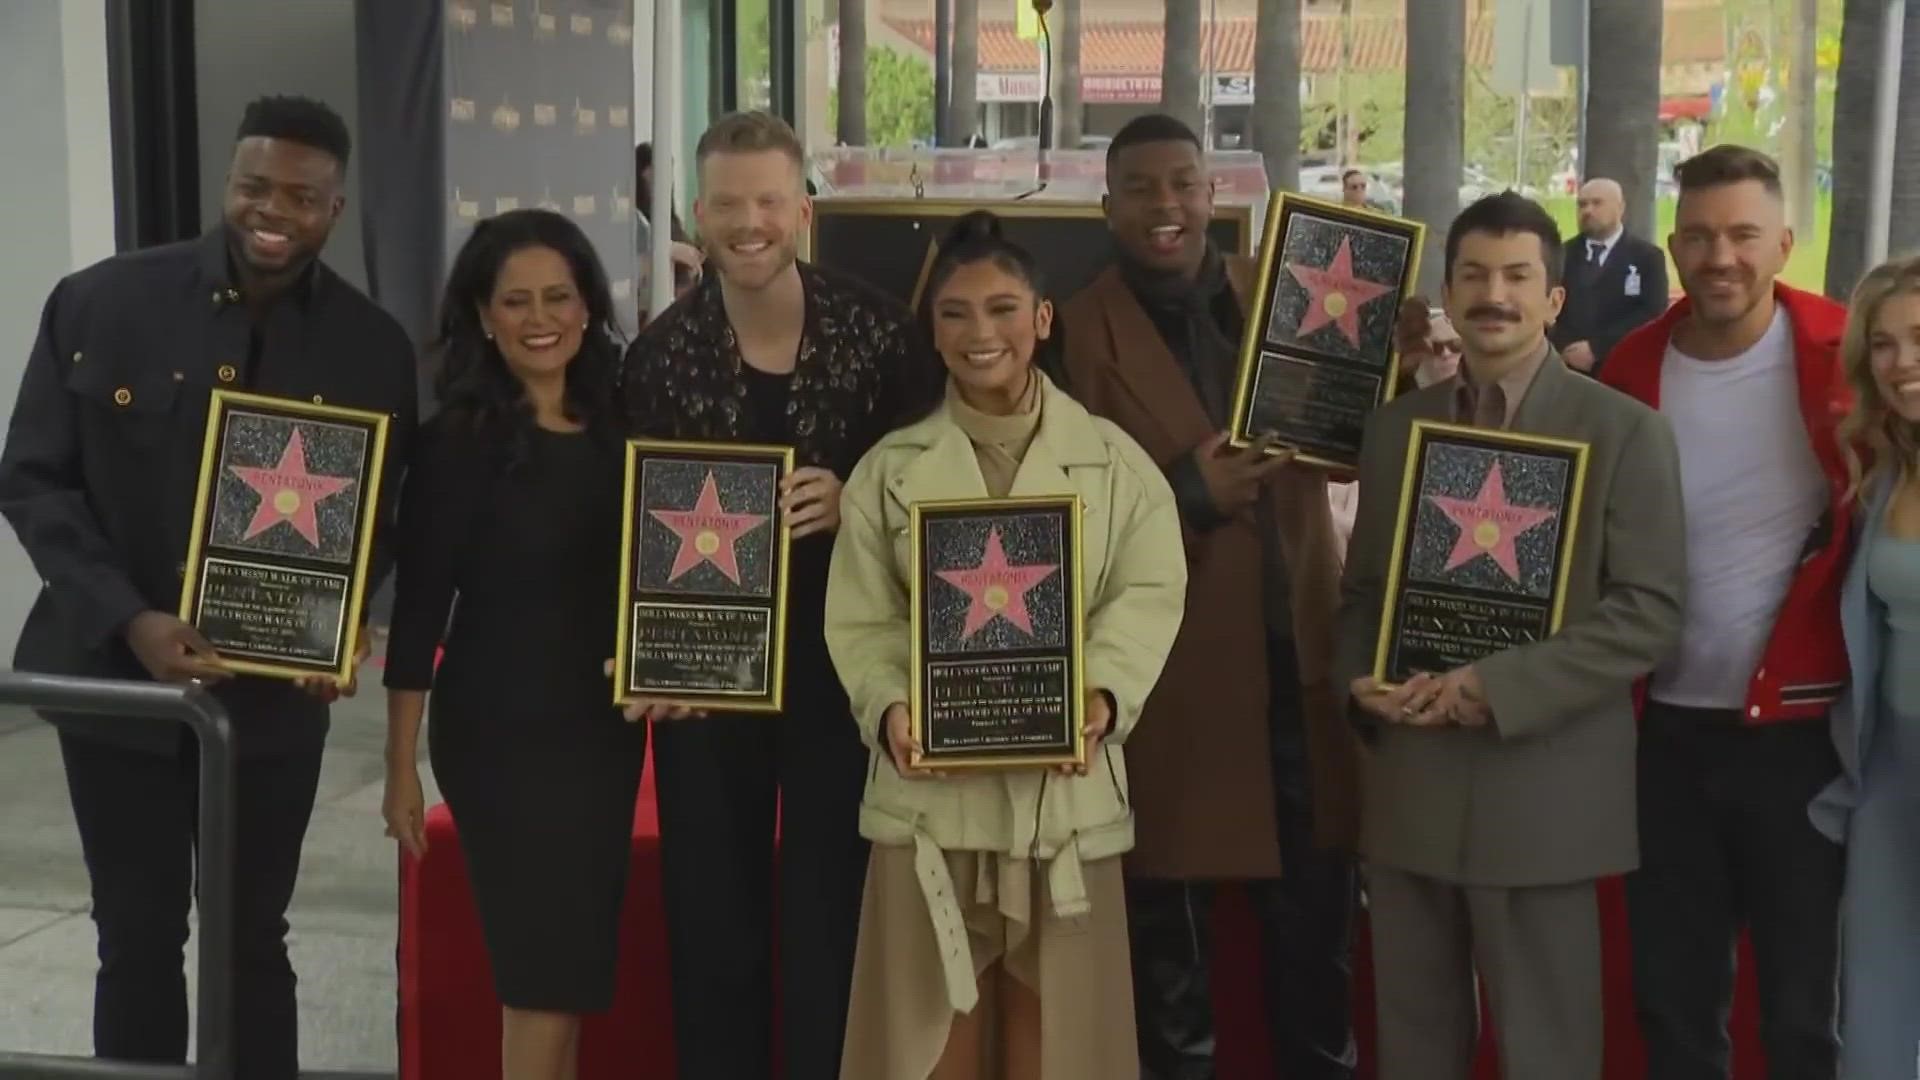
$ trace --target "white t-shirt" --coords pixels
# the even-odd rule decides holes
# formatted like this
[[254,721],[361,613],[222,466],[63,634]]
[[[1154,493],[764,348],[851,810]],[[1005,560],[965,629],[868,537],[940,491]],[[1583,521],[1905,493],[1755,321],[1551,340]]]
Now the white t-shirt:
[[1678,443],[1686,518],[1688,586],[1682,643],[1673,658],[1653,674],[1651,696],[1668,704],[1715,709],[1742,709],[1808,536],[1828,504],[1828,483],[1808,438],[1798,398],[1798,378],[1789,316],[1779,308],[1769,329],[1749,351],[1730,359],[1702,362],[1669,345],[1663,363],[1659,410],[1670,419]]

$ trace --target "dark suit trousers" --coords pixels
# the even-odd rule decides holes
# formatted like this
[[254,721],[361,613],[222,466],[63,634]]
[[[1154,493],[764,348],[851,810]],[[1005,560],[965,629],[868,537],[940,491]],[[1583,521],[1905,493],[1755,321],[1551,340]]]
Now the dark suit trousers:
[[1817,833],[1808,819],[1807,804],[1840,770],[1825,720],[1744,727],[1736,711],[1688,709],[1650,701],[1642,726],[1638,757],[1642,867],[1627,880],[1638,1017],[1648,1053],[1648,1080],[1723,1080],[1730,1075],[1729,1020],[1736,940],[1743,925],[1750,930],[1759,986],[1761,1030],[1770,1076],[1779,1080],[1832,1080],[1837,1071],[1838,910],[1843,881],[1843,849]]
[[1476,971],[1486,984],[1504,1080],[1601,1080],[1603,1064],[1604,1028],[1599,915],[1594,882],[1515,888],[1462,886],[1378,865],[1370,867],[1369,894],[1378,1023],[1379,1080],[1470,1080],[1479,1031]]
[[[1269,1035],[1276,1064],[1286,1080],[1348,1080],[1354,1073],[1358,1055],[1351,1022],[1352,932],[1357,895],[1355,866],[1347,854],[1317,849],[1312,836],[1310,781],[1294,679],[1281,678],[1274,700],[1273,754],[1282,878],[1244,882],[1259,924]],[[1135,987],[1136,1026],[1141,1052],[1142,1080],[1210,1080],[1215,1074],[1210,974],[1212,907],[1219,888],[1213,883],[1132,878],[1126,883]],[[1272,669],[1283,673],[1297,671],[1290,646],[1275,641]]]
[[[61,736],[61,749],[92,892],[92,916],[99,934],[93,1039],[100,1058],[145,1062],[185,1062],[188,1040],[187,988],[183,968],[190,905],[194,895],[199,753],[195,738],[183,731],[176,753],[163,755],[121,748],[71,735]],[[322,753],[318,749],[243,758],[237,767],[235,797],[237,856],[234,881],[235,1045],[237,1075],[253,1080],[292,1080],[297,1074],[296,979],[287,955],[285,913],[293,893],[320,772]]]
[[[867,844],[858,833],[858,811],[868,756],[844,703],[837,708],[803,705],[780,716],[715,715],[653,725],[678,1072],[682,1080],[729,1080],[783,1076],[788,1080],[837,1080],[867,859]],[[780,829],[777,879],[779,1011],[784,1074],[773,1066],[776,811]]]

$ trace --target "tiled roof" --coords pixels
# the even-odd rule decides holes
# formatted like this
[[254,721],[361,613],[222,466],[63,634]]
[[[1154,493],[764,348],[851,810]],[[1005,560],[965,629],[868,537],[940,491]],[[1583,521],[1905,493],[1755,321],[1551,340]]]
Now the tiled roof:
[[[1157,21],[1110,22],[1089,18],[1083,25],[1081,62],[1083,77],[1159,75],[1162,64],[1163,24]],[[1725,55],[1724,13],[1716,6],[1668,8],[1665,21],[1664,61],[1668,64],[1716,62]],[[1405,66],[1405,30],[1402,16],[1353,16],[1351,71],[1396,70]],[[980,72],[989,74],[1033,71],[1036,64],[1037,44],[1019,39],[1012,20],[981,19]],[[1308,75],[1335,72],[1343,67],[1343,20],[1335,16],[1306,15],[1302,20],[1302,71]],[[1256,25],[1252,18],[1222,19],[1212,25],[1210,46],[1218,52],[1212,69],[1222,73],[1252,73]],[[1491,17],[1472,19],[1467,40],[1469,64],[1479,67],[1491,65],[1494,35]],[[887,27],[931,54],[933,42],[932,19],[886,18]],[[1210,45],[1203,41],[1202,68],[1208,67],[1204,50]]]

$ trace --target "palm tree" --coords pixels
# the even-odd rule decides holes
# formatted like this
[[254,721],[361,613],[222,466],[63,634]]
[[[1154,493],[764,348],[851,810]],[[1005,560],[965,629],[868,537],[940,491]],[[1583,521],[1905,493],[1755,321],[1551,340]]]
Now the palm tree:
[[1419,0],[1406,5],[1406,74],[1404,150],[1404,216],[1424,222],[1433,240],[1426,244],[1418,280],[1421,290],[1436,297],[1443,280],[1442,246],[1439,242],[1458,210],[1464,151],[1466,0]]
[[866,56],[867,52],[866,0],[839,0],[839,23],[840,35],[837,136],[842,144],[853,146],[865,145],[867,138]]
[[953,30],[951,40],[951,82],[946,128],[951,145],[965,146],[979,127],[977,92],[979,65],[979,0],[953,0]]
[[1294,190],[1298,188],[1301,129],[1300,71],[1301,63],[1301,17],[1299,0],[1259,0],[1257,15],[1254,100],[1251,122],[1252,146],[1263,154],[1269,186],[1276,190]]
[[1656,226],[1654,206],[1658,164],[1660,85],[1662,70],[1663,0],[1609,0],[1591,5],[1589,17],[1589,87],[1586,113],[1587,153],[1582,172],[1586,178],[1612,178],[1621,185],[1625,198],[1627,228],[1644,238],[1652,235]]
[[1160,111],[1186,122],[1197,133],[1203,128],[1201,99],[1201,20],[1199,0],[1166,0]]
[[[1867,268],[1864,264],[1872,151],[1876,134],[1874,116],[1883,0],[1845,0],[1842,19],[1841,58],[1836,78],[1832,152],[1833,192],[1825,286],[1827,295],[1844,300]],[[1895,177],[1910,177],[1920,165],[1920,28],[1920,4],[1909,3],[1906,11],[1894,161]],[[1911,183],[1895,182],[1887,250],[1891,253],[1912,252],[1920,238],[1920,191]]]
[[1815,214],[1817,139],[1817,71],[1816,50],[1818,34],[1819,0],[1798,0],[1792,6],[1786,29],[1792,49],[1787,66],[1788,81],[1782,161],[1789,212],[1789,225],[1808,236],[1816,226]]
[[1061,0],[1056,7],[1057,22],[1050,25],[1053,50],[1053,67],[1052,90],[1056,131],[1054,146],[1066,149],[1077,149],[1083,135],[1084,119],[1081,55],[1082,0]]

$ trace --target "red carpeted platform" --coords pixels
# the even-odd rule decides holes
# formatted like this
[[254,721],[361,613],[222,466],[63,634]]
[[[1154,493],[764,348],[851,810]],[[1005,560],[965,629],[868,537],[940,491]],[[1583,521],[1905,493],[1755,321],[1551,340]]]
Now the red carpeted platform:
[[[432,809],[428,817],[429,855],[423,860],[402,859],[399,949],[401,1080],[491,1080],[498,1077],[499,1012],[453,820],[443,804]],[[658,831],[650,768],[635,812],[632,873],[627,896],[618,999],[613,1013],[589,1019],[583,1035],[583,1080],[670,1080],[674,1070],[664,922],[659,893]],[[1241,945],[1254,933],[1250,913],[1236,894],[1220,911],[1216,980],[1222,1080],[1268,1080],[1275,1075],[1266,1051],[1255,950]],[[1607,948],[1607,1080],[1638,1080],[1644,1070],[1631,1010],[1623,901],[1618,882],[1607,882],[1600,891]],[[1736,1080],[1758,1080],[1762,1076],[1751,977],[1743,974],[1735,1006]],[[1356,1012],[1362,1043],[1362,1077],[1371,1080],[1372,1009],[1368,949],[1362,932],[1357,960]],[[1499,1080],[1491,1050],[1483,1050],[1479,1074],[1485,1080]],[[1743,947],[1742,971],[1752,971]]]

